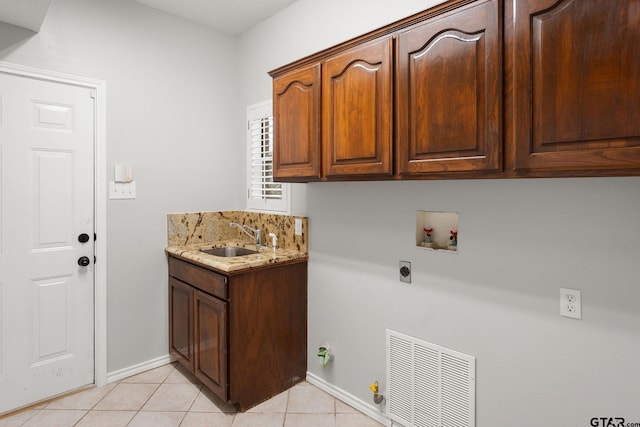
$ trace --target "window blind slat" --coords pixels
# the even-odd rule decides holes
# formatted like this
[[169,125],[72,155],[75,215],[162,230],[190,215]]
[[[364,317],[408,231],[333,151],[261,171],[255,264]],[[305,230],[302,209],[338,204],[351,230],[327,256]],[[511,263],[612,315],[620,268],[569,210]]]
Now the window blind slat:
[[250,120],[249,131],[251,148],[250,153],[251,175],[249,197],[255,199],[265,199],[275,200],[282,199],[283,193],[282,188],[282,184],[273,182],[273,159],[272,155],[273,147],[273,117],[271,115]]

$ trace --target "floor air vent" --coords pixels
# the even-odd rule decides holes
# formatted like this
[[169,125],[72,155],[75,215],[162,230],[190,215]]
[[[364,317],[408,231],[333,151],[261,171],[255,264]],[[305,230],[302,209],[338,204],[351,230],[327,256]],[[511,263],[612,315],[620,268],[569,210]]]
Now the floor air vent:
[[387,413],[391,420],[406,427],[475,427],[475,358],[446,348],[387,329],[387,382],[388,386]]

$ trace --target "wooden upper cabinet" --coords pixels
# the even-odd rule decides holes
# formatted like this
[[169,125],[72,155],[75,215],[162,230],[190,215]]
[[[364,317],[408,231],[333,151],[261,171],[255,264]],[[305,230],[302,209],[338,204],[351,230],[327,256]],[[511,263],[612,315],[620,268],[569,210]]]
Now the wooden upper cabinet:
[[398,48],[396,84],[397,90],[397,134],[398,142],[396,156],[398,173],[402,175],[453,172],[498,171],[502,168],[501,73],[501,20],[499,0],[492,0],[438,16],[401,32],[398,36]]
[[320,179],[321,173],[321,133],[321,95],[320,64],[315,64],[274,78],[273,87],[274,139],[274,176],[275,180],[290,181],[300,180],[309,181]]
[[347,50],[326,60],[324,64],[322,83],[322,108],[323,112],[322,143],[324,167],[325,177],[354,176],[378,176],[391,175],[393,171],[392,159],[393,141],[393,75],[392,38],[388,36]]
[[510,157],[515,169],[526,174],[530,171],[589,171],[624,170],[640,170],[640,0],[509,0],[505,9],[505,20],[507,109],[510,115],[506,127]]
[[372,179],[452,178],[640,175],[640,0],[452,0],[271,72],[274,80],[275,147],[274,156],[276,179],[294,181]]

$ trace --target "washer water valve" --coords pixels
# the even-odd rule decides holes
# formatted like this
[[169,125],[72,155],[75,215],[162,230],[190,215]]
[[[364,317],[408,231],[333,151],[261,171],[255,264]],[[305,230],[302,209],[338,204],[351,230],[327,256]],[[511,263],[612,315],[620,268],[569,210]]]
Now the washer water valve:
[[376,381],[368,386],[373,393],[373,399],[374,403],[379,404],[383,402],[385,397],[381,394],[379,394],[379,385],[378,381]]
[[327,366],[330,360],[333,359],[333,352],[331,346],[327,344],[326,344],[318,348],[317,356],[320,358],[320,364],[323,368]]

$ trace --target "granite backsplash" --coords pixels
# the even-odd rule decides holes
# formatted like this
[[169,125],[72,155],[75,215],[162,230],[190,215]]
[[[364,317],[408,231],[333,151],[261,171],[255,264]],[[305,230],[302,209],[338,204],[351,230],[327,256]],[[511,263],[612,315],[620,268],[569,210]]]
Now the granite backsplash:
[[[253,243],[253,240],[236,228],[231,228],[228,223],[233,222],[262,230],[263,244],[272,244],[268,234],[273,232],[277,237],[277,247],[308,253],[307,231],[309,218],[305,217],[242,211],[222,211],[219,212],[179,213],[167,215],[167,246],[184,246],[210,243],[229,240],[240,240]],[[302,220],[302,235],[294,235],[295,218]]]

